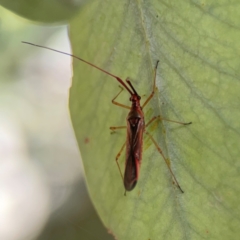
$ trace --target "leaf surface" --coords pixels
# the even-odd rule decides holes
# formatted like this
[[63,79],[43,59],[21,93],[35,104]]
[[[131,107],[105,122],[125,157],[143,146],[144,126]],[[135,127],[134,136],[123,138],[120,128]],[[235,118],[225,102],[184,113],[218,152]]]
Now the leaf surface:
[[[157,60],[160,60],[157,76],[157,91],[153,99],[144,110],[146,122],[154,116],[159,115],[172,120],[194,123],[188,127],[164,121],[151,125],[148,130],[156,140],[169,162],[174,173],[185,193],[181,193],[175,184],[162,157],[148,137],[144,138],[143,156],[140,177],[136,188],[125,197],[123,184],[115,162],[115,158],[126,139],[126,131],[122,130],[110,135],[109,126],[121,126],[126,124],[127,110],[113,105],[111,101],[119,91],[118,82],[113,78],[79,61],[73,61],[74,77],[70,93],[70,109],[73,125],[84,163],[89,191],[94,204],[106,227],[118,240],[195,239],[238,239],[240,234],[239,221],[239,195],[240,191],[239,178],[239,142],[240,138],[239,109],[240,76],[239,39],[239,10],[240,4],[236,1],[170,1],[112,1],[95,1],[85,6],[81,14],[70,23],[70,37],[74,54],[124,79],[130,77],[137,91],[145,99],[151,93],[153,82],[153,69]],[[129,104],[129,95],[126,90],[117,100],[122,103]],[[124,172],[124,151],[119,162]]]

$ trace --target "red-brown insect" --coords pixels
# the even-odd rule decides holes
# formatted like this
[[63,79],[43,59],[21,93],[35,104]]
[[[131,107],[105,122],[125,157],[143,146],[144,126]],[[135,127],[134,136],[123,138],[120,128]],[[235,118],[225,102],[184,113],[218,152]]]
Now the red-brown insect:
[[[112,103],[119,106],[130,110],[130,111],[127,117],[127,126],[114,127],[110,127],[111,130],[114,131],[118,129],[122,129],[127,128],[127,139],[120,151],[117,155],[116,160],[117,165],[124,183],[125,190],[129,191],[133,190],[137,183],[139,176],[140,166],[142,158],[143,133],[147,134],[156,147],[158,151],[162,156],[165,161],[168,168],[175,182],[183,194],[183,191],[174,175],[168,162],[161,149],[153,138],[150,133],[146,131],[147,127],[156,120],[164,120],[177,123],[184,125],[188,125],[193,122],[185,123],[165,119],[160,116],[156,116],[151,119],[147,124],[145,124],[144,117],[143,109],[152,98],[154,95],[156,88],[156,72],[159,60],[155,67],[154,76],[154,80],[153,89],[149,97],[145,101],[141,106],[140,103],[141,98],[132,85],[129,79],[126,80],[126,85],[122,79],[102,69],[101,68],[74,55],[70,54],[50,48],[34,44],[27,42],[23,42],[23,43],[46,49],[67,55],[77,59],[99,70],[116,79],[130,94],[130,100],[132,103],[131,107],[125,105],[117,102],[115,100],[123,90],[121,86],[121,91],[113,98]],[[123,176],[119,165],[118,160],[126,145],[126,154],[125,171]]]

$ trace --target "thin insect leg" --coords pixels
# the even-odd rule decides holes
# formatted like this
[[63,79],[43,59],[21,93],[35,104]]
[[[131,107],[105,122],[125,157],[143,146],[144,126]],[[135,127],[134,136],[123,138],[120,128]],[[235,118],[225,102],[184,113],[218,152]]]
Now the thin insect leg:
[[156,147],[158,151],[162,156],[168,168],[176,183],[181,192],[184,193],[184,192],[180,186],[173,172],[172,171],[171,167],[169,166],[171,165],[169,165],[167,160],[163,154],[162,150],[161,149],[158,145],[157,143],[151,135],[146,130],[145,132],[150,138]]
[[146,127],[147,127],[156,120],[162,120],[171,122],[176,123],[183,125],[188,125],[193,123],[191,122],[186,123],[182,122],[176,121],[163,118],[159,115],[160,116],[156,116],[154,117],[150,120],[149,121],[145,126]]
[[117,127],[110,127],[111,130],[121,129],[125,129],[127,127],[125,126],[119,126]]
[[143,104],[142,106],[142,110],[152,98],[154,96],[156,88],[156,74],[159,61],[157,61],[154,72],[154,80],[152,93],[150,95]]
[[120,174],[123,181],[124,181],[122,172],[121,171],[118,161],[119,158],[122,152],[123,151],[126,144],[126,141],[121,148],[119,152],[116,157],[116,160],[115,158]]
[[119,93],[112,99],[112,103],[116,105],[127,109],[131,109],[131,107],[125,105],[117,102],[115,100],[121,93],[124,89],[120,86],[119,86],[121,89]]
[[110,127],[110,129],[112,132],[110,133],[114,133],[116,129],[117,130],[122,129],[126,129],[126,126],[120,126],[116,127],[112,126],[114,127]]

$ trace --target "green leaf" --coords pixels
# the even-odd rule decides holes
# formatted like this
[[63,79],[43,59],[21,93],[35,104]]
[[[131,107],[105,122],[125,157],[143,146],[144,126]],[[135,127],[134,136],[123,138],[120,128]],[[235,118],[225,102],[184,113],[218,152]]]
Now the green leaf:
[[[146,99],[152,90],[153,78],[153,69],[156,61],[160,60],[157,76],[158,91],[153,99],[144,110],[146,122],[154,116],[159,115],[169,119],[186,122],[193,121],[192,125],[184,126],[164,121],[154,125],[147,130],[152,134],[170,162],[173,171],[185,193],[181,193],[175,185],[163,159],[148,137],[144,138],[143,157],[139,181],[135,189],[124,197],[124,187],[115,162],[115,158],[126,138],[125,130],[121,130],[114,134],[110,134],[109,127],[126,125],[127,110],[113,105],[111,101],[119,91],[118,82],[113,78],[79,61],[73,61],[74,76],[70,94],[70,109],[73,125],[84,163],[88,187],[93,202],[103,222],[110,232],[119,240],[194,239],[238,239],[240,234],[239,221],[240,170],[239,157],[240,126],[239,95],[240,90],[239,23],[239,11],[240,3],[236,2],[231,4],[227,0],[219,1],[109,1],[95,1],[85,7],[82,12],[70,25],[70,37],[74,54],[124,79],[129,76],[137,91]],[[126,90],[117,100],[124,104],[129,104],[129,95]],[[124,152],[119,160],[122,171],[124,170]]]
[[17,14],[30,20],[46,23],[56,23],[65,21],[73,17],[77,13],[84,2],[83,0],[68,1],[54,0],[0,0],[0,5]]

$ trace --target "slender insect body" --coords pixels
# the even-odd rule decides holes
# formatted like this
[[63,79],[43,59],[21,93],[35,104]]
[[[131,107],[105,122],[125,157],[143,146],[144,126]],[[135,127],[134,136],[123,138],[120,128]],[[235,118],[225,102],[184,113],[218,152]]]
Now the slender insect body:
[[136,101],[132,101],[132,106],[127,118],[127,130],[126,153],[125,171],[124,176],[124,184],[126,191],[130,191],[136,186],[139,175],[140,166],[142,158],[143,135],[145,128],[144,115],[142,109],[140,105],[140,99],[136,99]]
[[[125,191],[129,191],[133,190],[137,183],[139,176],[141,160],[142,160],[143,140],[143,136],[144,132],[148,136],[155,146],[157,150],[161,155],[165,162],[177,186],[183,194],[183,191],[178,182],[170,166],[169,161],[164,155],[161,149],[155,140],[152,136],[146,129],[152,123],[157,120],[163,120],[180,124],[184,125],[188,125],[193,122],[184,123],[163,118],[160,116],[156,116],[151,119],[145,124],[144,117],[143,109],[153,97],[155,93],[156,87],[156,73],[159,60],[155,66],[154,77],[153,90],[149,96],[141,106],[140,101],[141,98],[132,85],[130,80],[126,79],[126,84],[122,79],[87,61],[74,55],[70,54],[50,48],[26,42],[23,43],[43,48],[63,54],[70,56],[83,62],[116,79],[130,94],[130,100],[132,103],[131,107],[125,105],[117,102],[115,100],[123,90],[121,86],[121,91],[112,99],[112,103],[123,108],[130,110],[130,111],[127,117],[127,126],[111,127],[109,128],[113,131],[120,129],[127,129],[127,138],[124,144],[119,152],[116,157],[116,161],[119,171],[124,183]],[[119,165],[118,160],[126,145],[126,154],[125,171],[123,176],[121,169]]]

